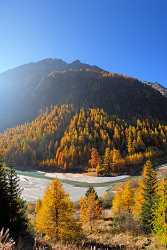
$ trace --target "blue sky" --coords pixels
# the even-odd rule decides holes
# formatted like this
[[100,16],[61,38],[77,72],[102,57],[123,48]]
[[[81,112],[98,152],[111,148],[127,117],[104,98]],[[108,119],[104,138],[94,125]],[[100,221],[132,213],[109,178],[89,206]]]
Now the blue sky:
[[79,59],[84,62],[97,65],[112,72],[119,72],[127,75],[134,76],[144,80],[157,81],[167,86],[166,66],[167,50],[167,0],[0,0],[0,72],[22,64],[50,57],[57,58],[61,58],[69,62],[76,59]]

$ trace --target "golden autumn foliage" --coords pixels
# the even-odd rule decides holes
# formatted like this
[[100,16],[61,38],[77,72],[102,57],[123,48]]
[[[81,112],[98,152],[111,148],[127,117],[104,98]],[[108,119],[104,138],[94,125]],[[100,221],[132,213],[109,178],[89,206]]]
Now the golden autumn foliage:
[[42,202],[39,198],[36,202],[35,211],[36,215],[38,213],[42,205]]
[[[133,187],[132,182],[128,181],[121,185],[117,191],[113,199],[112,213],[115,215],[119,215],[121,213],[131,213],[135,219],[139,220],[142,210],[143,205],[145,200],[144,193],[146,188],[145,185],[145,180],[149,174],[149,170],[151,166],[151,161],[148,160],[145,164],[144,167],[142,177],[135,182],[135,187]],[[156,172],[153,169],[153,173],[155,172],[155,178],[154,176],[152,177],[156,179]]]
[[134,218],[138,219],[141,213],[142,206],[144,201],[143,188],[143,179],[139,179],[141,180],[138,180],[138,186],[135,191],[134,196],[134,206],[132,208],[132,213],[134,217]]
[[133,169],[132,165],[141,165],[146,159],[158,156],[164,153],[167,147],[167,125],[151,120],[145,119],[139,120],[129,123],[124,120],[119,119],[115,117],[111,117],[101,109],[95,108],[81,109],[77,112],[72,105],[61,105],[54,106],[41,113],[34,121],[7,130],[3,133],[0,133],[0,155],[10,162],[14,162],[18,165],[24,166],[39,166],[59,168],[65,170],[79,168],[86,169],[90,166],[95,169],[98,175],[115,175],[121,172],[128,172],[128,170]]
[[121,214],[122,213],[131,213],[134,201],[133,199],[134,191],[132,187],[132,185],[131,181],[128,181],[124,183],[116,193],[113,199],[112,208],[112,214],[117,215]]
[[145,159],[154,157],[159,155],[165,146],[167,134],[167,127],[164,125],[159,126],[160,124],[154,121],[144,120],[138,120],[132,125],[127,123],[123,120],[114,117],[110,117],[101,109],[94,108],[90,109],[81,109],[79,113],[75,114],[71,120],[69,126],[65,132],[64,135],[60,141],[56,154],[56,159],[57,165],[65,168],[69,168],[82,165],[87,166],[89,165],[93,168],[98,167],[97,172],[105,175],[113,173],[116,174],[127,169],[129,164],[130,165],[142,164]]
[[52,158],[54,156],[58,141],[60,135],[64,132],[65,126],[71,116],[73,112],[73,107],[70,105],[63,105],[59,106],[55,106],[50,108],[48,108],[44,111],[34,120],[30,123],[22,124],[24,125],[19,125],[15,128],[8,129],[4,133],[0,133],[0,156],[2,156],[7,160],[15,163],[19,165],[31,165],[38,164],[38,162],[48,158]]
[[97,150],[95,149],[97,148],[92,148],[91,153],[91,160],[90,158],[89,162],[92,168],[96,169],[96,168],[100,163],[101,159],[100,161],[100,157]]
[[87,196],[83,197],[80,198],[80,220],[83,226],[88,225],[92,231],[95,221],[101,217],[102,213],[102,209],[101,204],[95,192],[89,192]]
[[122,195],[122,190],[118,190],[114,196],[112,204],[112,211],[113,215],[117,215],[121,214],[123,208],[123,204],[122,200],[123,202]]
[[53,241],[64,240],[68,241],[73,239],[77,237],[79,237],[80,232],[80,228],[76,221],[75,217],[74,216],[74,209],[72,201],[71,201],[69,196],[64,190],[62,185],[59,180],[55,179],[51,184],[46,191],[39,209],[37,209],[36,219],[35,228],[36,226],[36,231],[41,234],[41,233],[44,234],[46,239],[49,239]]
[[157,173],[153,166],[151,161],[147,160],[144,166],[143,173],[141,177],[137,180],[132,181],[128,181],[119,187],[113,199],[112,208],[112,213],[115,219],[121,218],[125,220],[129,218],[128,225],[136,226],[138,222],[138,229],[147,234],[152,234],[161,246],[166,246],[167,242],[167,182],[167,178],[157,179]]

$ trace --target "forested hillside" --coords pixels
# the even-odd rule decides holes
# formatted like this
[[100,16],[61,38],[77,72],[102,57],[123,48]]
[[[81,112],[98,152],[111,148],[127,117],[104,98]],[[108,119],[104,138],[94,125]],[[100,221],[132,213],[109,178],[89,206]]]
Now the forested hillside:
[[0,118],[1,122],[0,127],[1,131],[9,127],[14,127],[21,123],[30,121],[37,116],[41,108],[48,107],[51,105],[66,104],[73,104],[78,111],[81,107],[88,108],[92,108],[94,107],[103,108],[106,113],[119,115],[122,119],[139,118],[146,118],[150,117],[156,119],[167,121],[167,98],[160,93],[161,92],[152,88],[156,85],[143,82],[138,79],[108,72],[95,66],[84,64],[77,60],[71,63],[67,63],[59,59],[46,59],[35,63],[27,64],[7,71],[0,75]]
[[18,166],[33,167],[47,167],[53,170],[64,170],[62,171],[74,170],[78,171],[78,167],[82,170],[94,170],[99,175],[104,175],[124,173],[143,163],[145,159],[161,156],[165,153],[167,145],[167,125],[151,119],[138,119],[133,122],[127,122],[114,116],[110,116],[102,109],[97,108],[85,109],[83,108],[78,111],[71,105],[61,105],[59,106],[54,106],[44,111],[32,122],[17,126],[16,128],[9,129],[0,134],[0,155],[10,162],[16,163]]
[[11,128],[0,134],[0,152],[1,156],[5,157],[8,161],[11,161],[20,165],[27,165],[31,166],[42,160],[46,158],[50,158],[54,156],[54,151],[56,150],[56,146],[62,135],[67,125],[69,120],[73,113],[73,108],[69,105],[63,105],[61,106],[57,106],[47,109],[40,114],[35,120],[30,123],[27,123],[23,125],[19,125],[15,128]]

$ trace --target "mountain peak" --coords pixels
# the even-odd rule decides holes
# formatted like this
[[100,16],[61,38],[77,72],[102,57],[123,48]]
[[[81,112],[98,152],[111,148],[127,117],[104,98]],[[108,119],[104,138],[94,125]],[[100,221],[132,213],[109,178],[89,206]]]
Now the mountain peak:
[[70,64],[81,64],[81,61],[79,59],[77,59],[75,60]]
[[76,108],[85,107],[98,107],[103,109],[110,114],[116,114],[124,118],[135,117],[152,117],[163,120],[166,120],[167,114],[167,98],[163,97],[165,89],[162,89],[162,86],[153,84],[149,87],[148,84],[134,78],[126,77],[119,74],[110,73],[96,66],[84,63],[77,59],[70,63],[68,63],[60,59],[47,58],[35,63],[26,64],[13,69],[0,75],[0,98],[1,102],[0,109],[0,118],[1,122],[0,126],[0,130],[4,128],[13,126],[19,123],[31,120],[38,112],[41,108],[47,106],[67,103],[74,104]]
[[41,60],[35,63],[39,64],[54,64],[67,65],[67,63],[61,59],[57,58],[46,58]]
[[73,62],[68,64],[68,67],[74,69],[90,69],[94,71],[103,72],[104,72],[104,70],[100,68],[95,65],[91,65],[86,63],[83,63],[78,59],[74,60]]

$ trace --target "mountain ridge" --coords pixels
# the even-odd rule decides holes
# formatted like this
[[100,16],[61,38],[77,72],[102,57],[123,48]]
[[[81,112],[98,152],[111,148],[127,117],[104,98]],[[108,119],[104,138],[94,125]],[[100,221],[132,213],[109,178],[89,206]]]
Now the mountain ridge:
[[163,96],[167,97],[167,88],[162,85],[162,84],[156,82],[154,83],[147,83],[147,84],[156,90],[160,92]]
[[[78,60],[68,63],[60,59],[47,58],[34,63],[26,64],[7,71],[0,74],[0,118],[1,122],[0,127],[1,130],[9,127],[13,127],[18,124],[30,121],[38,114],[40,109],[47,106],[61,104],[74,104],[76,108],[80,108],[83,106],[104,108],[105,111],[109,113],[123,116],[123,118],[146,116],[151,116],[165,121],[167,117],[167,98],[162,96],[163,95],[151,86],[135,78],[109,72],[102,69],[96,66],[83,63]],[[136,100],[131,100],[135,97]]]

